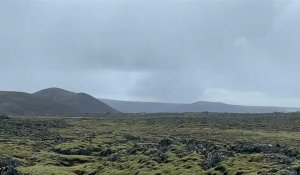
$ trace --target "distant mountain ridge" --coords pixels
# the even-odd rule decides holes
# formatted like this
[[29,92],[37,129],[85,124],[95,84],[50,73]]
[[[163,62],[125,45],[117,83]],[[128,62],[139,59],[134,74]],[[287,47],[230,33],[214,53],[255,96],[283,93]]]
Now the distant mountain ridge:
[[108,99],[100,99],[105,103],[122,112],[127,113],[140,113],[144,112],[149,113],[169,112],[173,113],[194,112],[211,112],[242,113],[262,113],[285,112],[292,112],[299,111],[299,108],[276,107],[262,106],[252,106],[232,105],[219,102],[213,102],[201,101],[193,103],[188,104],[180,103],[171,103],[149,102],[125,101],[114,100]]
[[0,91],[0,113],[14,115],[65,115],[72,114],[95,113],[112,113],[119,112],[101,101],[87,94],[83,93],[76,93],[62,89],[58,88],[49,88],[37,92],[32,94],[23,92]]
[[217,112],[224,113],[222,112],[233,113],[262,113],[285,112],[293,112],[300,111],[299,108],[276,107],[260,106],[252,106],[232,105],[219,102],[213,102],[201,101],[189,104],[179,103],[140,102],[132,101],[124,101],[105,99],[97,99],[85,93],[76,93],[58,88],[48,88],[32,94],[23,92],[4,91],[0,91],[0,114],[17,115],[76,115],[80,114],[113,113],[123,112],[126,113],[164,113],[162,112],[171,113],[196,112]]

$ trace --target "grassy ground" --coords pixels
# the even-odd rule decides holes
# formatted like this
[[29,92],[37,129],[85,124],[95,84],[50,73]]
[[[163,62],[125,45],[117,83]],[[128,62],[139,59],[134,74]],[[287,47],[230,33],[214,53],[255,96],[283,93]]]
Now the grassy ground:
[[0,120],[0,157],[6,157],[18,162],[17,168],[22,174],[42,175],[55,174],[68,175],[113,175],[172,174],[176,175],[183,174],[187,175],[192,174],[276,174],[296,175],[300,173],[300,114],[296,113],[284,114],[279,113],[269,114],[225,114],[203,113],[187,113],[185,114],[109,114],[91,118],[23,117]]

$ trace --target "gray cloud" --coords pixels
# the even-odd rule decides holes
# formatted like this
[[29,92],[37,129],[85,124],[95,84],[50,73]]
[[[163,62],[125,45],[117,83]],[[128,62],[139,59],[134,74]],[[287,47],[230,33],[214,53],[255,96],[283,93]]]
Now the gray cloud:
[[[190,102],[200,100],[218,100],[230,103],[270,105],[300,106],[296,103],[299,96],[300,83],[296,80],[300,72],[299,65],[300,22],[296,21],[300,18],[300,2],[295,0],[251,0],[241,1],[237,0],[221,1],[195,0],[137,1],[133,0],[119,1],[47,1],[15,0],[15,1],[0,1],[0,67],[1,89],[14,90],[33,91],[50,86],[57,86],[77,91],[85,91],[99,97],[111,98],[181,102]],[[254,98],[248,101],[243,97],[249,94]],[[235,97],[229,99],[225,92]],[[214,94],[219,94],[223,98],[216,98]],[[274,100],[260,100],[264,98]],[[261,94],[256,96],[252,94]]]

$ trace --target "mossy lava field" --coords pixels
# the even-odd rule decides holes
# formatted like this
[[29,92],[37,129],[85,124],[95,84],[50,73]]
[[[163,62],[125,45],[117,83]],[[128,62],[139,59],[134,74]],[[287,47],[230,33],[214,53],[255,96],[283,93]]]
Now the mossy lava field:
[[0,121],[0,174],[47,175],[185,175],[242,175],[246,174],[255,175],[300,175],[300,113],[245,114],[217,113],[184,113],[178,114],[160,113],[158,114],[103,114],[98,116],[66,117],[55,116],[51,117],[3,117]]

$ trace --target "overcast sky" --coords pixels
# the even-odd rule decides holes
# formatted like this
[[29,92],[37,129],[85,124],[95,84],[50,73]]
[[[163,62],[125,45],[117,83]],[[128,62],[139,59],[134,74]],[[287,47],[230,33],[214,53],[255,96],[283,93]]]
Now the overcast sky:
[[201,100],[218,101],[234,104],[251,105],[300,106],[300,0],[294,0],[111,0],[83,0],[79,1],[71,0],[18,0],[0,0],[0,90],[10,90],[32,92],[49,87],[59,87],[78,92],[86,92],[96,97],[126,100],[159,101],[166,102],[192,102]]

